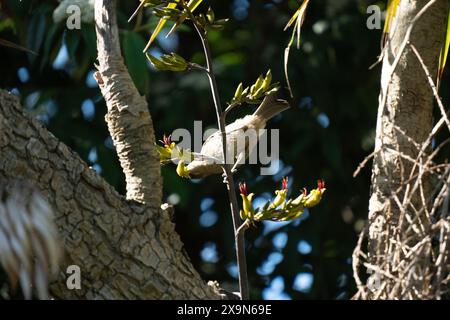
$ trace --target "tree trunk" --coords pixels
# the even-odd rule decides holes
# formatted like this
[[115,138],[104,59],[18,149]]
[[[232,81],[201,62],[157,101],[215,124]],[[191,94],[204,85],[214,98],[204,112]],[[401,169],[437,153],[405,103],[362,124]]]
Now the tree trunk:
[[[433,93],[424,71],[424,66],[434,78],[437,73],[439,55],[445,36],[446,19],[449,11],[449,0],[438,0],[424,8],[430,0],[402,0],[399,5],[392,30],[384,52],[381,82],[380,104],[378,112],[375,149],[372,173],[372,186],[369,207],[368,254],[367,272],[372,275],[369,279],[367,292],[362,298],[386,298],[394,299],[417,298],[434,298],[431,288],[433,273],[430,267],[430,259],[432,240],[430,235],[432,224],[429,213],[434,193],[430,175],[421,172],[422,166],[416,165],[425,159],[431,148],[425,146],[425,152],[420,151],[429,138],[433,124]],[[422,66],[412,48],[416,48],[423,61]],[[410,182],[419,173],[420,179]]]
[[[58,279],[51,285],[51,294],[57,298],[66,299],[198,299],[219,298],[207,284],[202,281],[190,262],[188,257],[170,219],[170,209],[166,205],[162,209],[154,205],[146,205],[127,200],[119,194],[73,152],[67,146],[60,142],[37,121],[31,118],[22,111],[17,98],[4,91],[0,91],[0,179],[22,178],[35,183],[53,208],[64,245],[65,256]],[[69,265],[78,265],[81,269],[81,290],[69,290],[66,286],[66,270]]]
[[[159,157],[154,146],[155,140],[153,126],[145,97],[140,96],[124,64],[120,48],[120,44],[116,18],[116,1],[95,1],[95,16],[97,40],[98,61],[99,63],[96,78],[108,108],[108,112],[105,118],[126,178],[127,198],[142,202],[160,205],[162,197],[162,184],[161,179]],[[146,72],[144,68],[142,72]]]

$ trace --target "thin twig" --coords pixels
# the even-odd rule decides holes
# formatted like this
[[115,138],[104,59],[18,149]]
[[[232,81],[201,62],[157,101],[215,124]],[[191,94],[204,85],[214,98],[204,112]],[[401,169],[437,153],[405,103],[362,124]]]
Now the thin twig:
[[360,262],[359,255],[360,257],[361,251],[362,241],[363,241],[366,230],[364,229],[360,233],[357,244],[353,252],[352,257],[352,262],[353,276],[356,283],[358,289],[358,293],[360,294],[362,299],[366,299],[366,293],[363,285],[358,273],[358,269]]
[[355,171],[354,171],[353,175],[354,179],[366,165],[375,155],[376,153],[374,150],[372,153],[365,157],[365,159],[360,163]]
[[245,223],[242,223],[240,227],[236,230],[235,236],[236,240],[236,242],[240,234],[245,232],[248,227],[249,227],[251,223],[252,222],[248,219],[243,222]]
[[419,53],[413,44],[409,44],[412,50],[416,56],[421,65],[422,69],[423,69],[427,79],[431,88],[438,105],[441,112],[443,118],[450,132],[450,122],[448,118],[444,107],[442,102],[440,98],[435,84],[432,78],[431,77],[430,73],[423,60]]

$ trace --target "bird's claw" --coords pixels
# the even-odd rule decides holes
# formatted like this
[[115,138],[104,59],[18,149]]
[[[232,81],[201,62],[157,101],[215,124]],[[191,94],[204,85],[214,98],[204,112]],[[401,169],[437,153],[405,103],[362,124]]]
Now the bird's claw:
[[223,182],[223,183],[227,184],[228,182],[227,176],[225,172],[223,174],[222,172]]

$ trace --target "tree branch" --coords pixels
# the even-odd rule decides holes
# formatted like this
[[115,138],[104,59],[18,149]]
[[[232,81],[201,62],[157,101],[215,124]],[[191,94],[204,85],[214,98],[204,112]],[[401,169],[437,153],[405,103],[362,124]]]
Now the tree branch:
[[100,0],[95,2],[95,16],[97,39],[98,60],[99,64],[96,77],[108,108],[108,112],[105,118],[126,178],[127,199],[148,203],[159,206],[162,198],[162,185],[159,158],[154,146],[155,140],[153,125],[145,97],[140,96],[125,66],[121,55],[115,8],[116,0]]

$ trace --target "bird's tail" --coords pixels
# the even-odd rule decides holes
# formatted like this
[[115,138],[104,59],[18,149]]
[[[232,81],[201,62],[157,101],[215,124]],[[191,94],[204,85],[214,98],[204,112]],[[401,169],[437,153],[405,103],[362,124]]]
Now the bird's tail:
[[266,96],[262,102],[253,115],[261,117],[267,121],[279,113],[291,107],[286,100],[277,99],[276,91]]

